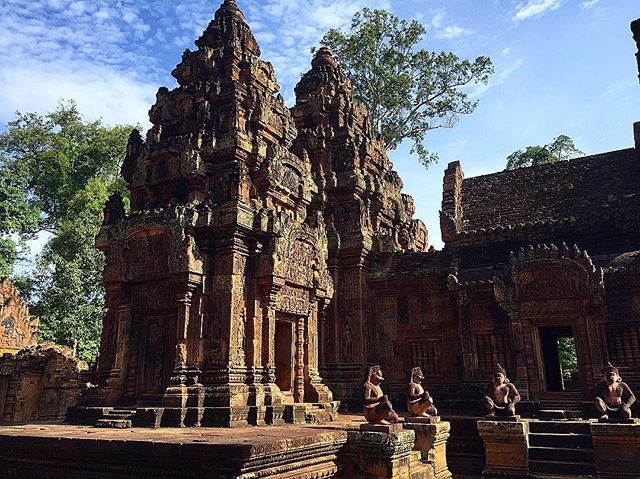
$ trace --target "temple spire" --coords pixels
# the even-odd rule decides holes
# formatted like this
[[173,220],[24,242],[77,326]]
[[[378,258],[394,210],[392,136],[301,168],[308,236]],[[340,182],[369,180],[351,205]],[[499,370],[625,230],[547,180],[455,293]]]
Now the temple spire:
[[331,51],[328,47],[321,47],[316,53],[312,61],[312,67],[314,68],[318,67],[325,66],[332,68],[337,68],[337,63]]
[[227,15],[233,16],[237,18],[241,21],[244,21],[245,18],[244,15],[238,6],[236,0],[224,0],[224,1],[216,13],[216,18],[218,18]]

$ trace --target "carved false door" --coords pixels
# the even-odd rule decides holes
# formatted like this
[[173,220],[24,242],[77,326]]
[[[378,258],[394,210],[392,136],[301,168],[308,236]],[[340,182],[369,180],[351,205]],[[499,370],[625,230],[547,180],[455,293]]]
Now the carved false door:
[[285,402],[291,402],[300,403],[304,401],[304,376],[305,372],[304,357],[304,318],[290,318],[284,319],[280,318],[276,320],[275,343],[275,349],[276,383],[285,396]]
[[167,386],[173,363],[173,349],[170,344],[172,327],[171,326],[171,316],[157,316],[153,317],[142,318],[139,354],[139,360],[138,394],[149,399],[159,399]]

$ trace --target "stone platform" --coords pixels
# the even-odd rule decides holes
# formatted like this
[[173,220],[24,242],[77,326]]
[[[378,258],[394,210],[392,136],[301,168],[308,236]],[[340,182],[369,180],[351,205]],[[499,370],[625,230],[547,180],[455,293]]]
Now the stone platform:
[[334,477],[339,473],[338,452],[347,440],[347,429],[358,427],[363,420],[346,417],[328,426],[315,425],[272,427],[253,427],[244,429],[192,428],[133,429],[119,430],[69,425],[55,422],[0,427],[0,478],[94,479],[170,478],[175,479],[252,478],[295,479]]
[[393,425],[388,432],[361,430],[365,422],[361,416],[346,415],[329,424],[315,424],[236,428],[150,428],[108,429],[54,422],[0,426],[0,479],[103,479],[163,478],[180,479],[339,479],[369,478],[386,479],[447,479],[451,477],[446,464],[446,442],[450,423]]

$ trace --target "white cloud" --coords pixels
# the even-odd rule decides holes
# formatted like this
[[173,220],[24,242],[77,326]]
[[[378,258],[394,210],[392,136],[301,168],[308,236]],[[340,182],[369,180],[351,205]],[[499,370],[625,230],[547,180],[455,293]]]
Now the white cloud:
[[464,28],[454,24],[447,25],[445,21],[447,14],[445,10],[440,10],[433,16],[429,25],[430,25],[435,38],[446,40],[469,35],[474,32],[468,28]]
[[34,63],[0,70],[0,84],[4,85],[0,90],[0,121],[5,122],[11,118],[16,110],[45,112],[53,109],[61,99],[73,99],[77,101],[79,110],[87,120],[103,119],[106,124],[139,124],[147,125],[149,107],[153,103],[157,85],[139,80],[132,72],[119,72],[107,66],[97,66],[84,63],[77,63],[68,68],[63,68],[59,65],[53,66],[40,63]]
[[581,4],[582,8],[587,9],[588,9],[594,6],[599,3],[600,0],[586,0]]
[[513,17],[513,21],[517,22],[542,15],[550,11],[556,10],[564,4],[564,0],[530,0],[525,4],[519,4]]
[[507,47],[503,49],[502,50],[500,54],[502,56],[506,56],[510,54],[511,52],[511,47]]
[[12,118],[16,110],[44,112],[53,109],[60,99],[76,99],[81,112],[90,120],[102,117],[106,123],[144,123],[161,75],[154,59],[149,57],[143,42],[150,33],[150,26],[143,20],[142,7],[137,0],[121,0],[116,4],[109,0],[95,0],[91,2],[72,0],[49,0],[45,2],[23,2],[19,0],[3,0],[3,14],[0,18],[0,47],[3,53],[0,59],[0,122],[4,123]]
[[459,37],[463,36],[467,36],[473,33],[472,30],[460,27],[456,25],[449,25],[440,30],[436,32],[436,38],[443,39],[450,39]]
[[436,29],[438,29],[442,27],[446,14],[446,12],[442,11],[440,12],[439,12],[435,15],[434,16],[431,21],[431,26]]

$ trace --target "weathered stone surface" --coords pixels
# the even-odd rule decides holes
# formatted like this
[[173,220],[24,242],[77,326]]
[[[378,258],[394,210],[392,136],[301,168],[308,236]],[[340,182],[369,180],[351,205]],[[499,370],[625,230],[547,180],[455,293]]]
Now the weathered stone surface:
[[383,140],[374,133],[365,106],[355,100],[352,85],[328,49],[320,49],[312,62],[312,69],[306,73],[296,87],[296,104],[292,111],[298,130],[296,144],[307,151],[319,191],[317,200],[322,206],[327,227],[329,263],[336,293],[321,325],[323,338],[321,362],[324,366],[323,376],[334,391],[353,408],[360,406],[359,392],[364,365],[377,362],[381,354],[377,347],[374,313],[369,304],[368,272],[374,267],[376,253],[400,251],[424,251],[427,246],[427,232],[423,223],[413,219],[415,208],[412,197],[401,193],[402,182],[386,154]]
[[436,479],[448,479],[452,477],[447,465],[447,440],[449,437],[451,428],[449,423],[445,421],[441,421],[430,424],[419,421],[422,419],[433,419],[435,418],[407,418],[403,424],[405,429],[409,429],[414,431],[416,436],[414,449],[421,453],[422,461],[430,465],[433,469],[433,477]]
[[114,479],[147,478],[201,479],[314,479],[336,477],[340,470],[338,452],[347,440],[347,432],[338,428],[324,429],[320,426],[278,428],[224,429],[131,429],[127,431],[55,424],[37,425],[0,428],[0,477],[20,479],[47,477],[53,479],[110,477]]
[[359,426],[360,431],[377,432],[385,433],[389,434],[393,433],[397,433],[403,430],[403,423],[396,423],[382,424],[378,423],[376,424],[370,423],[366,423]]
[[15,353],[23,348],[37,344],[37,331],[39,319],[30,316],[28,308],[20,296],[19,292],[14,286],[8,277],[0,281],[0,354],[9,353]]
[[528,449],[528,423],[523,421],[514,422],[506,421],[478,421],[477,425],[480,435],[484,441],[486,461],[486,466],[483,472],[483,477],[490,478],[508,478],[528,477],[529,464]]
[[29,421],[47,419],[55,419],[64,417],[68,408],[77,404],[82,393],[86,388],[86,383],[89,375],[86,363],[77,359],[69,348],[47,343],[25,348],[14,355],[6,354],[0,357],[0,420],[13,421]]
[[611,479],[637,477],[640,470],[640,422],[633,424],[613,424],[591,423],[591,431],[594,449],[594,455],[598,478]]
[[384,432],[348,431],[348,440],[341,452],[341,461],[344,467],[342,477],[348,478],[405,479],[426,479],[432,477],[428,475],[430,471],[428,465],[422,463],[420,451],[413,451],[415,439],[415,432],[408,429],[390,434]]
[[131,213],[127,215],[117,194],[108,201],[97,245],[105,254],[106,307],[97,377],[98,386],[87,399],[88,405],[104,407],[124,402],[142,407],[163,405],[162,424],[177,426],[219,425],[236,426],[282,423],[282,403],[330,403],[334,398],[319,376],[319,325],[334,288],[328,268],[328,243],[322,201],[307,151],[299,144],[294,120],[280,95],[271,64],[260,59],[260,50],[235,1],[226,0],[196,44],[197,51],[186,51],[173,73],[180,86],[174,89],[160,88],[149,116],[153,126],[144,139],[137,130],[131,134],[122,173],[131,192]]

